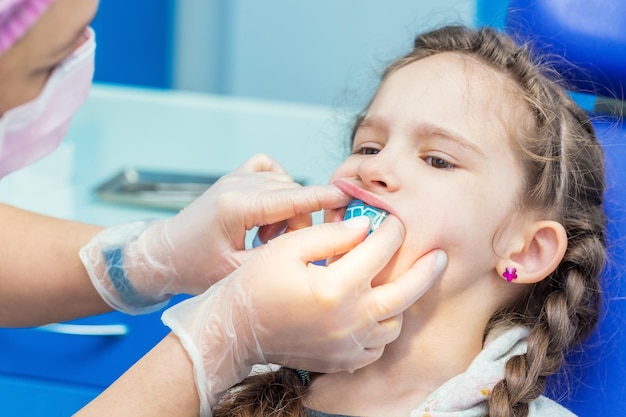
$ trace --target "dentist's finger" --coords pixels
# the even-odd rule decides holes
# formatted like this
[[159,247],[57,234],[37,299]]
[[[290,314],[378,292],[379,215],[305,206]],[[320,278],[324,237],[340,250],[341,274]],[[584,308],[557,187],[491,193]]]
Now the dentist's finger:
[[321,224],[313,226],[308,228],[296,230],[278,237],[267,243],[273,245],[281,245],[276,250],[283,251],[288,254],[305,262],[320,260],[344,253],[350,250],[360,243],[364,239],[369,227],[369,218],[361,217],[357,217],[346,221]]
[[400,335],[403,319],[402,313],[376,323],[370,327],[364,326],[353,334],[353,336],[357,342],[366,348],[375,348],[382,347],[394,341]]
[[[355,288],[370,288],[372,279],[385,267],[402,243],[404,238],[404,227],[397,217],[389,215],[376,231],[369,236],[361,243],[337,261],[328,266],[339,276]],[[366,216],[360,216],[352,219],[367,218]]]
[[[346,371],[351,373],[358,369],[362,368],[378,360],[382,355],[384,351],[384,346],[373,348],[366,348],[354,355],[350,358],[350,362],[346,362],[342,364],[342,366],[337,368],[334,372],[342,371]],[[331,371],[326,373],[332,373]]]
[[279,163],[272,158],[265,154],[260,153],[255,155],[248,160],[236,169],[235,172],[254,172],[269,171],[286,174],[288,172]]
[[416,261],[412,267],[397,278],[392,281],[376,287],[371,290],[374,297],[370,300],[372,303],[367,307],[371,315],[380,321],[397,315],[404,311],[428,290],[439,276],[447,264],[447,254],[442,250],[436,249],[426,254]]
[[[256,244],[255,247],[261,244],[264,244],[273,239],[279,236],[284,233],[287,228],[287,221],[281,221],[279,222],[270,224],[259,227],[255,238],[255,242]],[[256,243],[258,241],[260,243]]]
[[[248,229],[257,226],[261,226],[288,220],[302,214],[308,214],[325,209],[334,209],[346,206],[351,198],[332,185],[320,185],[303,187],[295,183],[294,185],[259,193],[255,198],[254,205],[256,210],[246,225]],[[302,218],[293,220],[295,230],[308,222],[302,223]]]
[[278,190],[266,196],[271,199],[271,205],[274,210],[272,214],[276,219],[282,220],[286,220],[296,215],[306,213],[312,213],[324,209],[335,209],[345,207],[349,202],[351,197],[345,194],[333,185],[316,185]]
[[377,321],[376,325],[369,328],[364,326],[352,336],[364,347],[376,347],[383,346],[395,340],[400,334],[403,316],[402,312],[411,305],[429,289],[445,267],[447,262],[447,256],[443,250],[435,250],[420,258],[408,271],[392,282],[375,287],[371,293],[374,298],[376,307],[368,307],[368,313],[374,321],[378,317],[384,317]]
[[311,213],[303,213],[295,216],[287,220],[287,232],[289,232],[305,228],[312,226],[313,222]]

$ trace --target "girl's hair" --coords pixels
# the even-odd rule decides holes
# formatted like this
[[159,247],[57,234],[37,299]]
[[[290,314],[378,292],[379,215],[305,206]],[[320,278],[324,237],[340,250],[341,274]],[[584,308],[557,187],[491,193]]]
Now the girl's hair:
[[[606,259],[606,220],[603,208],[603,195],[605,186],[603,154],[588,116],[573,101],[546,66],[534,61],[527,46],[520,46],[508,37],[490,28],[473,29],[457,26],[448,26],[420,35],[415,39],[413,50],[389,66],[383,73],[382,80],[406,65],[429,56],[445,52],[453,52],[467,56],[508,77],[514,89],[526,105],[529,121],[522,126],[513,127],[511,141],[518,149],[525,176],[519,203],[519,210],[538,211],[551,216],[564,226],[568,239],[568,246],[563,260],[547,278],[531,286],[515,304],[493,314],[485,333],[503,326],[525,325],[530,329],[527,353],[511,357],[506,364],[504,378],[494,386],[489,400],[488,415],[492,417],[527,416],[530,402],[544,392],[546,377],[558,371],[568,350],[588,336],[598,322],[600,297],[599,278]],[[301,400],[305,389],[294,371],[283,368],[276,372],[250,377],[232,390],[214,413],[216,417],[227,415],[250,416],[305,416]]]

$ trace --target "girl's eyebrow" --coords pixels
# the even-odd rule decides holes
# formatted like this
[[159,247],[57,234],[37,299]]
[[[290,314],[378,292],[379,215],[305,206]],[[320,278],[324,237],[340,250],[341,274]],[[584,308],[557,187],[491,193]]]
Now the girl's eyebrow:
[[414,132],[417,136],[430,137],[434,136],[442,139],[451,141],[457,145],[466,149],[474,153],[483,158],[487,157],[478,146],[461,135],[442,126],[427,122],[418,122],[414,128]]
[[[440,125],[428,122],[416,122],[413,132],[416,137],[437,137],[441,139],[447,140],[452,142],[458,146],[465,148],[483,158],[487,158],[485,154],[478,146],[459,134]],[[361,121],[357,127],[357,131],[360,128],[367,128],[379,130],[386,130],[387,125],[384,119],[377,117],[367,117]]]

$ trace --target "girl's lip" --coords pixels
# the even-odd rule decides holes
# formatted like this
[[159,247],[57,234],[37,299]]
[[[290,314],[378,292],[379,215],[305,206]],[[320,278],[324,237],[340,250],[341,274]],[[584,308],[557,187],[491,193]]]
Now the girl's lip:
[[354,184],[347,179],[343,178],[334,181],[333,184],[338,188],[344,193],[362,201],[368,205],[385,210],[391,214],[394,214],[393,210],[386,204],[381,200],[373,194],[366,191]]

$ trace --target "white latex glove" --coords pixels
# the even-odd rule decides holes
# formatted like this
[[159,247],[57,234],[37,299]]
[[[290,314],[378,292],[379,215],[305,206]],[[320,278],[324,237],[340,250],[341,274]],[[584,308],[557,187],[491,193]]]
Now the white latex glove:
[[311,212],[345,206],[350,199],[333,185],[304,187],[294,181],[277,162],[264,155],[256,155],[232,173],[221,178],[193,203],[170,219],[157,221],[138,221],[105,229],[93,238],[91,242],[80,250],[80,257],[95,287],[105,301],[115,309],[131,314],[148,313],[164,307],[173,294],[200,294],[215,282],[229,274],[255,251],[245,251],[245,232],[257,226],[272,224],[274,228],[283,225],[293,230],[311,225]]
[[[272,363],[318,372],[352,371],[373,362],[381,356],[385,345],[399,337],[402,321],[402,312],[428,289],[448,262],[444,251],[436,250],[424,256],[411,268],[392,282],[372,288],[371,281],[387,264],[404,239],[404,228],[396,217],[390,215],[375,232],[361,243],[369,229],[369,218],[360,216],[344,222],[323,224],[285,234],[258,248],[258,252],[235,271],[201,295],[186,300],[166,310],[161,319],[177,335],[188,353],[194,366],[196,384],[201,401],[201,416],[211,416],[211,410],[224,392],[247,376],[254,364]],[[310,261],[328,258],[343,253],[343,257],[326,267],[314,265]]]

